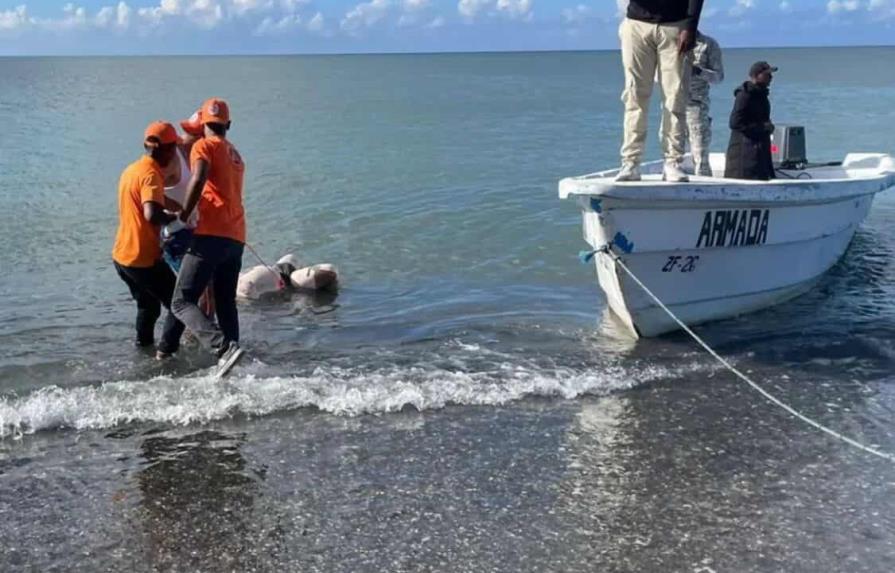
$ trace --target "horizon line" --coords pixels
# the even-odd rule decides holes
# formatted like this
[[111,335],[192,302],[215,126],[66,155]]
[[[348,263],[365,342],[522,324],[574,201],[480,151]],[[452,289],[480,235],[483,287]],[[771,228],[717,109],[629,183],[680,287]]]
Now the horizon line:
[[[92,57],[144,57],[148,58],[157,57],[274,57],[295,56],[299,57],[316,56],[425,56],[448,55],[529,54],[619,52],[621,48],[594,48],[590,49],[523,49],[489,50],[396,51],[344,52],[332,51],[303,52],[209,53],[202,52],[190,53],[95,53],[73,54],[49,53],[21,54],[0,54],[0,58],[39,58],[48,57],[69,58]],[[895,44],[853,44],[831,45],[811,45],[764,46],[735,46],[725,47],[724,50],[778,49],[835,49],[868,48],[894,48]]]

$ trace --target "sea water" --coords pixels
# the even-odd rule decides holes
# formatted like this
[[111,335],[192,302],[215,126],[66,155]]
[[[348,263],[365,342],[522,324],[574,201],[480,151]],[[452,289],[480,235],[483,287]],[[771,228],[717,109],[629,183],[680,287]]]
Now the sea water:
[[[0,229],[0,546],[0,570],[513,571],[890,571],[895,569],[894,466],[839,444],[771,406],[704,355],[682,334],[635,342],[607,312],[592,266],[580,265],[575,254],[584,247],[577,206],[557,198],[557,180],[617,165],[621,134],[621,69],[616,52],[210,58],[0,58],[0,208],[6,215]],[[286,296],[240,305],[245,362],[223,383],[211,378],[212,359],[190,344],[170,363],[131,347],[135,306],[111,264],[120,170],[140,155],[142,130],[152,119],[183,120],[211,95],[231,102],[234,142],[245,160],[248,242],[268,261],[293,252],[305,263],[334,263],[343,283],[337,297]],[[782,306],[698,328],[703,337],[783,400],[827,425],[886,451],[895,451],[894,198],[881,194],[843,259],[812,292]],[[895,49],[889,48],[727,50],[727,81],[712,89],[713,152],[725,149],[732,94],[753,60],[766,59],[781,67],[772,88],[773,120],[806,126],[810,160],[831,162],[853,151],[895,152]],[[649,158],[658,157],[656,109],[650,128]],[[243,267],[259,264],[247,251]]]

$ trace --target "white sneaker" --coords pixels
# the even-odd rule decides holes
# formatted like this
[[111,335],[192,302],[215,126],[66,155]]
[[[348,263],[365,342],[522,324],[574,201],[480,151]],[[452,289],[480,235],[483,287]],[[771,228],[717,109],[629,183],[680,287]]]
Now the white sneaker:
[[223,353],[219,356],[218,367],[216,374],[216,378],[221,378],[227,374],[236,364],[244,354],[243,349],[239,347],[238,343],[231,340]]
[[664,165],[663,176],[663,181],[674,182],[688,182],[689,178],[685,172],[682,169],[679,162],[675,161],[666,161]]
[[635,181],[641,181],[641,174],[638,163],[624,162],[614,181],[620,182]]

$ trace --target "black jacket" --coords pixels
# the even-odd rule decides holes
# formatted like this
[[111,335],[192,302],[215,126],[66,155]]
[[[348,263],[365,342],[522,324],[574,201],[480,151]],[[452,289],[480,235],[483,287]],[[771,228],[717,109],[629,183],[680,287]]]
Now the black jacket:
[[731,134],[726,156],[725,178],[767,180],[775,178],[771,154],[770,102],[768,89],[748,81],[735,90],[735,100],[729,123]]
[[630,0],[627,11],[627,17],[634,20],[655,23],[664,23],[675,22],[689,19],[690,26],[693,30],[697,28],[704,0]]

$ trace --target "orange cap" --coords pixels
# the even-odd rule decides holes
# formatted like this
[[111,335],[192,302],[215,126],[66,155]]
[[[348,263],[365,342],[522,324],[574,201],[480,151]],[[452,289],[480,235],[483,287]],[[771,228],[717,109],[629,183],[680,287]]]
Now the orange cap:
[[229,106],[224,100],[217,98],[212,98],[205,101],[201,108],[201,120],[202,124],[213,123],[227,124],[230,120]]
[[199,109],[186,120],[181,120],[180,125],[184,132],[194,136],[202,136],[204,132],[203,125],[201,119],[203,114],[201,109]]
[[160,121],[149,124],[144,133],[144,144],[155,147],[161,145],[177,143],[179,139],[175,127],[169,123]]

